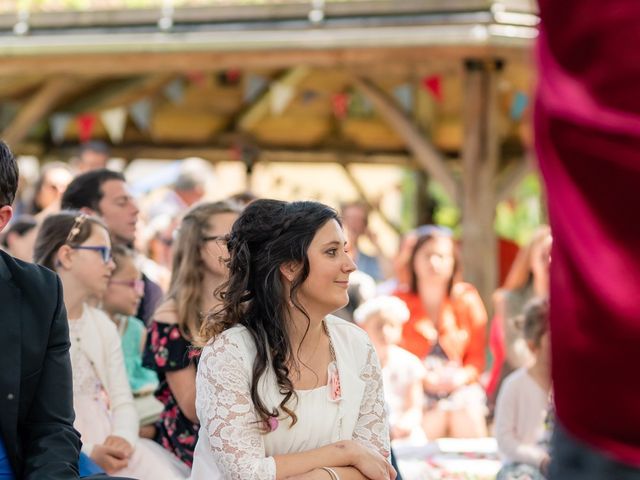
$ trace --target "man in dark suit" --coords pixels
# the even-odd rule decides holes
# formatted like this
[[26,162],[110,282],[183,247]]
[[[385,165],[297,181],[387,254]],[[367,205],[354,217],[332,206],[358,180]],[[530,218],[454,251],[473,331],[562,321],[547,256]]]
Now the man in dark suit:
[[[81,445],[79,433],[73,428],[74,415],[71,366],[69,356],[69,335],[60,281],[54,273],[42,267],[16,260],[4,252],[0,252],[0,359],[2,366],[0,373],[0,471],[13,472],[14,478],[45,479],[78,479],[77,461]],[[0,232],[12,217],[12,206],[18,184],[18,169],[14,158],[7,146],[0,140]]]

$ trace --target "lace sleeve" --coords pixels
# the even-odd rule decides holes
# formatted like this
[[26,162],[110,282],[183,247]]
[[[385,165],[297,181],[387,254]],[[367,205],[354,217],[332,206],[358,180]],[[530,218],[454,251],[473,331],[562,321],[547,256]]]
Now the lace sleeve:
[[390,459],[390,441],[387,412],[385,407],[382,374],[378,358],[371,343],[367,341],[368,347],[367,359],[360,373],[360,377],[365,383],[365,389],[362,402],[360,406],[359,416],[354,430],[353,439],[378,452],[386,458]]
[[246,350],[237,343],[237,338],[225,332],[213,343],[203,348],[198,368],[196,386],[196,406],[197,414],[206,437],[200,436],[200,441],[208,441],[207,453],[211,456],[222,474],[222,478],[233,480],[276,480],[276,461],[271,457],[266,457],[263,436],[257,423],[250,395],[250,376],[245,364]]

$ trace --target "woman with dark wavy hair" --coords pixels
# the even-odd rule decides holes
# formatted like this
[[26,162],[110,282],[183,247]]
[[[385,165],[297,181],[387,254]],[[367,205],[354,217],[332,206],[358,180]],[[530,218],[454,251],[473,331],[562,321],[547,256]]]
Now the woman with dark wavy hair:
[[396,474],[389,462],[389,436],[384,405],[380,365],[367,335],[358,327],[329,314],[348,303],[349,274],[356,268],[347,252],[345,236],[336,212],[321,203],[256,200],[248,206],[234,224],[228,240],[229,260],[229,281],[219,289],[224,302],[210,317],[201,330],[202,351],[197,374],[196,410],[201,424],[192,473],[192,479],[272,480],[288,478],[303,479],[394,479]]

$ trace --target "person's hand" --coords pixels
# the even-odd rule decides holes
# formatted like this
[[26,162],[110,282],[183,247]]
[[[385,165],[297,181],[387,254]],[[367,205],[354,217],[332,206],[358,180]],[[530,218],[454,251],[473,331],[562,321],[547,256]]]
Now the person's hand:
[[353,461],[351,466],[357,468],[364,476],[370,480],[395,480],[397,474],[395,470],[385,458],[377,452],[352,440],[349,447],[352,448],[352,455]]
[[123,437],[111,435],[107,437],[103,444],[103,445],[115,448],[122,452],[125,457],[128,458],[133,454],[133,446],[125,439]]
[[546,477],[547,477],[549,473],[549,469],[551,458],[548,454],[542,460],[539,467],[540,472]]
[[108,474],[112,474],[124,468],[128,465],[128,459],[120,449],[105,445],[95,445],[91,453],[90,458]]
[[457,366],[447,366],[443,375],[440,376],[439,381],[435,388],[438,394],[449,394],[453,392],[466,384],[468,380],[468,375],[464,368]]

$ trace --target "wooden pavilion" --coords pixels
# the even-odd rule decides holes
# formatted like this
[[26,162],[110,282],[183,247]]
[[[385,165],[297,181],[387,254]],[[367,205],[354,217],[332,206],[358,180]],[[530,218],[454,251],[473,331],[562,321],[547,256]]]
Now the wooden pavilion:
[[[463,266],[466,278],[477,286],[486,302],[497,283],[496,239],[493,227],[496,206],[531,168],[528,104],[534,82],[530,51],[537,33],[538,16],[531,0],[411,0],[296,1],[275,3],[172,7],[166,0],[159,8],[94,11],[12,12],[0,15],[0,125],[2,136],[18,154],[68,158],[71,149],[86,135],[87,121],[93,137],[112,142],[114,155],[127,159],[201,157],[212,162],[242,160],[249,170],[259,162],[331,162],[341,165],[361,194],[363,181],[350,173],[351,163],[399,164],[419,172],[418,178],[437,181],[462,211]],[[123,111],[127,110],[116,136],[102,113]],[[68,121],[60,128],[61,120],[82,117],[86,122]],[[420,211],[426,199],[418,196],[415,207]]]

